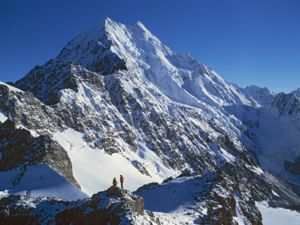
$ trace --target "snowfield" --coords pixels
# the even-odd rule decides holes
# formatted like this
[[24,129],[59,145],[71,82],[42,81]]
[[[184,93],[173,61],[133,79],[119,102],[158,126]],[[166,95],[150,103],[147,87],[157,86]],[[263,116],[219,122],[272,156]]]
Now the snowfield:
[[199,193],[204,192],[207,188],[207,184],[204,182],[206,178],[204,178],[197,176],[199,177],[183,177],[168,181],[156,186],[157,185],[153,185],[147,188],[142,188],[141,190],[137,190],[136,194],[143,197],[145,204],[145,209],[153,211],[155,215],[161,220],[162,224],[196,224],[200,217],[206,216],[206,210],[204,206],[201,202],[195,202],[196,197]]
[[[161,163],[159,157],[155,155],[152,151],[145,149],[140,149],[138,155],[131,152],[123,152],[123,155],[119,154],[114,154],[110,155],[104,152],[103,150],[90,148],[83,139],[83,134],[68,128],[65,132],[56,133],[53,138],[61,144],[67,152],[71,160],[73,168],[73,173],[75,178],[81,186],[82,191],[90,195],[100,191],[104,191],[112,185],[112,181],[115,176],[118,181],[121,173],[125,178],[124,188],[133,191],[145,184],[153,182],[160,182],[167,177],[178,173],[174,170],[168,169]],[[129,159],[139,158],[141,159],[145,161],[148,171],[151,172],[151,176],[144,175],[135,168]]]
[[22,177],[17,185],[13,185],[13,182],[17,180],[18,178],[19,169],[12,170],[5,172],[0,172],[0,191],[5,191],[6,188],[9,188],[8,194],[22,194],[32,198],[43,197],[53,197],[61,199],[72,200],[82,199],[88,197],[88,196],[79,189],[66,180],[65,178],[56,172],[47,165],[45,164],[38,164],[40,165],[30,166]]
[[267,203],[263,202],[258,203],[258,201],[256,204],[260,211],[262,215],[262,221],[264,225],[285,225],[283,224],[292,225],[300,225],[300,213],[295,211],[290,210],[281,208],[275,208],[269,207]]

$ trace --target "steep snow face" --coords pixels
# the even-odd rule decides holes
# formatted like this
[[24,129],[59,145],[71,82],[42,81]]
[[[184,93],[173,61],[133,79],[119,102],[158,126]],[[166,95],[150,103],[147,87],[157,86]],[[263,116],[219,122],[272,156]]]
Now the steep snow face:
[[[62,199],[71,200],[81,199],[87,197],[87,195],[81,191],[81,190],[70,183],[62,176],[45,164],[38,164],[40,165],[31,166],[26,170],[23,176],[19,177],[20,172],[18,168],[10,171],[0,172],[0,180],[1,178],[0,190],[3,191],[6,189],[9,189],[9,194],[24,194],[28,196],[33,198],[49,196],[47,197],[54,197]],[[16,185],[13,184],[16,183]]]
[[129,68],[136,68],[143,69],[147,79],[151,82],[170,98],[181,103],[193,106],[199,106],[199,101],[218,105],[240,103],[246,104],[250,103],[248,99],[231,85],[225,81],[213,71],[205,66],[200,64],[189,55],[179,55],[173,52],[170,48],[166,46],[156,37],[139,21],[137,25],[128,27],[110,21],[111,26],[108,29],[108,35],[113,44],[112,50],[121,58],[125,60]]
[[252,98],[257,102],[262,105],[270,105],[272,102],[276,94],[272,92],[267,88],[266,87],[262,88],[257,86],[252,85],[245,88],[239,88],[239,90],[248,96]]

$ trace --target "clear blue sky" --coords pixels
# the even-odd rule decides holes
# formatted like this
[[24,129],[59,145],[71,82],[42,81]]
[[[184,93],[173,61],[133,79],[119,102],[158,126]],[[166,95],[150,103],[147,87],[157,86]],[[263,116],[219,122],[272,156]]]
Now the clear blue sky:
[[139,20],[166,44],[177,52],[189,52],[202,63],[211,67],[227,80],[242,86],[253,84],[267,87],[274,91],[289,91],[300,87],[300,0],[294,0],[150,0],[84,0],[80,1],[72,0],[0,0],[0,81],[15,81],[23,76],[37,64],[42,64],[49,59],[55,57],[63,46],[77,34],[88,29],[108,17],[127,24],[132,24]]

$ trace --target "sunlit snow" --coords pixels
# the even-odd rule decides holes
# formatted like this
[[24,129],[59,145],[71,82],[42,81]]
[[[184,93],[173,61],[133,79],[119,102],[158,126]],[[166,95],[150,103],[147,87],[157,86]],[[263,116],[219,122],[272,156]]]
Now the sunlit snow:
[[266,203],[262,202],[260,203],[256,203],[256,204],[260,211],[262,215],[262,219],[263,225],[281,225],[285,224],[292,225],[300,225],[300,213],[295,211],[290,210],[281,208],[275,208],[269,207]]
[[[121,173],[125,178],[125,183],[124,185],[126,189],[133,191],[144,184],[156,181],[156,182],[160,182],[169,175],[170,176],[176,173],[175,171],[165,168],[158,157],[151,151],[143,151],[144,160],[148,163],[147,169],[151,173],[151,177],[144,175],[135,168],[130,161],[120,154],[115,154],[109,155],[103,150],[90,148],[82,137],[82,133],[69,129],[63,132],[54,134],[54,137],[66,150],[72,162],[73,172],[75,178],[81,186],[82,190],[90,195],[96,193],[96,192],[105,190],[111,186],[114,176],[118,179]],[[126,152],[123,154],[131,154],[130,159],[134,159],[137,155],[134,156],[133,153]],[[163,176],[158,175],[158,169],[164,172]],[[156,168],[151,168],[151,162],[152,160]]]

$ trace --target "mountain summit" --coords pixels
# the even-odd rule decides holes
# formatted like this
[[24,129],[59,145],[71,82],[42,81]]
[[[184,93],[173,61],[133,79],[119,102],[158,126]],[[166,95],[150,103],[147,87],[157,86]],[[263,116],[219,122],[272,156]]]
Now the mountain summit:
[[[285,99],[259,87],[243,89],[226,81],[210,68],[197,62],[192,56],[175,53],[155,36],[140,22],[130,27],[107,18],[105,22],[77,36],[62,49],[56,58],[34,68],[23,78],[11,85],[0,83],[0,146],[1,158],[0,165],[1,189],[6,200],[0,203],[0,207],[8,201],[14,201],[10,194],[22,195],[15,204],[25,203],[26,198],[39,199],[40,204],[46,204],[40,197],[64,198],[68,201],[66,210],[77,210],[70,207],[76,205],[82,209],[85,201],[92,204],[94,199],[74,201],[89,196],[102,196],[106,193],[92,195],[110,187],[113,178],[121,174],[125,176],[125,188],[134,192],[145,199],[145,208],[156,212],[147,211],[144,217],[139,215],[128,220],[140,224],[178,224],[182,223],[211,224],[262,224],[262,218],[256,203],[263,201],[270,206],[300,209],[299,191],[300,182],[298,170],[300,153],[298,153],[300,126],[298,110],[293,110],[294,114],[281,114]],[[124,194],[133,205],[135,196]],[[159,201],[161,195],[170,203],[165,204]],[[147,201],[152,196],[158,199],[156,203]],[[0,209],[0,216],[6,217],[5,210]],[[47,180],[47,185],[41,185],[41,179]],[[122,198],[114,201],[126,203]],[[51,214],[52,219],[59,215]],[[139,199],[138,204],[143,207]]]

